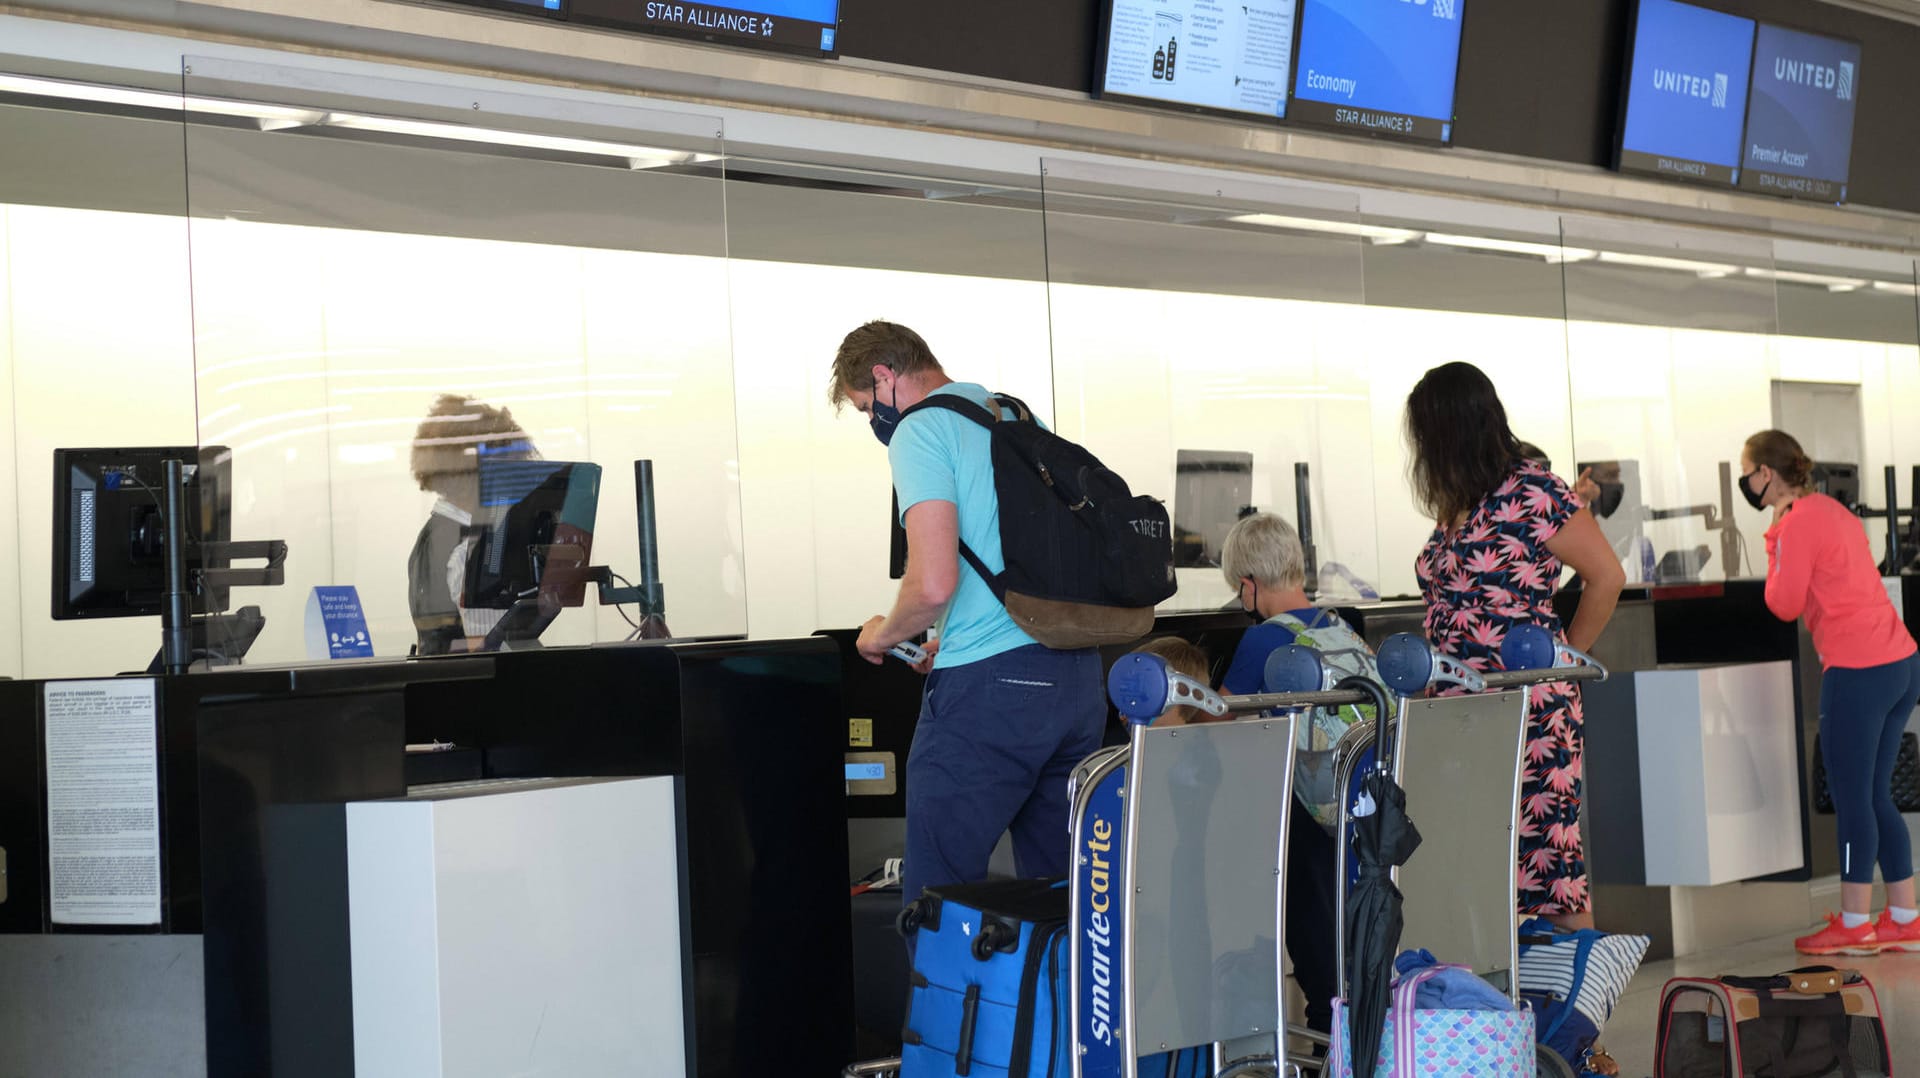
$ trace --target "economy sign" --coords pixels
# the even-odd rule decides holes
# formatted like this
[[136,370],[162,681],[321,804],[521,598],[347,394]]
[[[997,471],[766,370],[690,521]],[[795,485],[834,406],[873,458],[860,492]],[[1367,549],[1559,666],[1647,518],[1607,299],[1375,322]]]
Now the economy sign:
[[1303,0],[1299,41],[1290,118],[1355,131],[1443,143],[1450,142],[1465,0]]

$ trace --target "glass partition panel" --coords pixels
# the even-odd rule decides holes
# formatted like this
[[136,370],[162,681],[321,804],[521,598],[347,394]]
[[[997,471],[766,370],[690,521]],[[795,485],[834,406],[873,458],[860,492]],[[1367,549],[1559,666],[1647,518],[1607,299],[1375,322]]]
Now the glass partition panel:
[[1731,487],[1744,438],[1770,425],[1770,390],[1778,368],[1772,250],[1768,241],[1743,236],[1612,220],[1566,218],[1562,226],[1575,459],[1565,474],[1576,476],[1588,468],[1602,485],[1619,483],[1620,502],[1599,521],[1626,567],[1628,581],[1711,581],[1764,572],[1764,518],[1736,501]]
[[[1864,513],[1885,513],[1889,506],[1910,512],[1920,491],[1913,468],[1920,463],[1920,442],[1910,418],[1920,406],[1920,324],[1916,320],[1913,262],[1899,255],[1781,240],[1774,243],[1774,278],[1779,314],[1778,368],[1774,375],[1772,423],[1794,435],[1818,464],[1816,478],[1833,496],[1853,500]],[[1913,560],[1915,539],[1909,522],[1897,519],[1893,547],[1908,547],[1888,568],[1896,570]],[[1889,544],[1888,519],[1870,516],[1866,528],[1875,556],[1885,561]]]
[[1432,367],[1458,360],[1476,364],[1494,381],[1518,438],[1537,446],[1561,475],[1573,480],[1573,433],[1568,401],[1565,317],[1558,215],[1385,192],[1367,192],[1360,206],[1368,225],[1401,230],[1409,236],[1404,243],[1366,243],[1362,248],[1368,313],[1360,332],[1373,407],[1374,484],[1379,493],[1378,520],[1384,594],[1418,595],[1413,562],[1433,531],[1434,521],[1418,509],[1408,484],[1408,449],[1403,432],[1405,402],[1414,385]]
[[748,477],[743,524],[754,556],[748,564],[754,636],[787,635],[827,628],[852,628],[891,608],[897,586],[891,578],[894,519],[887,455],[857,410],[832,408],[827,394],[835,354],[845,334],[872,318],[899,322],[919,331],[951,377],[1022,398],[1047,423],[1056,421],[1048,348],[1044,236],[1035,176],[894,173],[802,162],[729,158],[727,181],[734,352],[740,383],[741,462]]
[[601,605],[595,567],[643,583],[635,461],[652,461],[666,622],[678,636],[742,633],[747,629],[725,259],[724,188],[718,120],[623,106],[505,94],[483,85],[418,84],[189,59],[187,155],[200,441],[232,450],[232,538],[288,543],[284,586],[235,590],[232,605],[260,605],[268,620],[252,661],[327,657],[335,641],[315,638],[308,602],[319,585],[355,586],[375,654],[439,653],[500,645],[581,643],[627,637],[636,608]]
[[1346,600],[1377,593],[1383,577],[1376,538],[1374,445],[1369,376],[1355,341],[1365,323],[1362,244],[1405,242],[1403,231],[1363,225],[1354,195],[1332,189],[1199,173],[1057,160],[1046,162],[1047,254],[1055,383],[1061,432],[1082,441],[1141,492],[1167,499],[1174,519],[1179,588],[1168,608],[1208,610],[1237,600],[1219,570],[1220,543],[1238,515],[1250,508],[1272,511],[1304,527],[1314,582],[1326,599]]
[[[12,420],[12,437],[0,443],[0,495],[17,508],[14,527],[0,531],[0,587],[15,605],[0,620],[0,675],[33,677],[92,676],[145,668],[159,647],[158,593],[147,588],[142,607],[116,589],[137,573],[156,580],[158,560],[137,558],[123,529],[103,530],[89,568],[57,583],[59,593],[90,592],[93,618],[54,621],[54,539],[79,544],[94,533],[54,498],[54,450],[61,448],[192,445],[194,437],[192,344],[180,94],[177,78],[165,89],[93,81],[99,72],[77,72],[10,58],[0,73],[0,345],[0,407]],[[152,503],[131,489],[121,509],[148,513]]]

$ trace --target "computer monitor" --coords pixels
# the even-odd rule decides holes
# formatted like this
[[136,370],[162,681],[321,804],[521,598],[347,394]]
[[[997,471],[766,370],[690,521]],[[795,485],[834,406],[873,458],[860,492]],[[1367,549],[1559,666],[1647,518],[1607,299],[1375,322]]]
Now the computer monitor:
[[[186,557],[188,570],[226,568],[230,559],[224,548],[202,549],[203,544],[226,544],[231,538],[231,450],[221,446],[175,446],[54,450],[54,508],[52,617],[58,620],[161,615],[167,582],[164,462],[171,459],[185,463]],[[228,588],[203,581],[192,595],[192,612],[203,614],[227,610]]]
[[1850,510],[1860,505],[1860,483],[1858,466],[1852,463],[1832,462],[1814,462],[1811,479],[1816,490],[1833,498]]
[[1177,451],[1174,508],[1174,555],[1176,568],[1218,568],[1225,537],[1242,514],[1241,510],[1252,503],[1253,454],[1245,452],[1181,449]]
[[476,537],[468,562],[462,606],[468,609],[510,609],[528,601],[554,616],[561,607],[578,607],[584,603],[601,475],[600,466],[589,463],[481,456],[479,463],[479,514],[475,517]]

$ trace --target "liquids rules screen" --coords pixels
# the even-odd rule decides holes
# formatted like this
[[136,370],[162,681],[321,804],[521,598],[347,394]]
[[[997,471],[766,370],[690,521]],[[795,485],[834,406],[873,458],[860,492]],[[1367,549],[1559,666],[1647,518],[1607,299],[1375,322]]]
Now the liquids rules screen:
[[1186,106],[1199,110],[1280,118],[1286,116],[1288,80],[1297,0],[1255,0],[1249,4],[1194,0],[1115,0],[1108,8],[1100,80],[1103,97],[1120,97]]

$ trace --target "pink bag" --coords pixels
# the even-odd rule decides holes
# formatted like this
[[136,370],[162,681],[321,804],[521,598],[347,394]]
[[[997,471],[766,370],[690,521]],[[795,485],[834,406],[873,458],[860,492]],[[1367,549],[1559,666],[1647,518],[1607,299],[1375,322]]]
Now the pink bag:
[[[1418,987],[1444,969],[1465,969],[1459,966],[1432,966],[1399,980],[1394,987],[1375,1078],[1533,1078],[1536,1066],[1533,1014],[1529,1011],[1449,1010],[1422,1010],[1414,1006]],[[1345,999],[1335,1003],[1332,1033],[1333,1078],[1354,1078]]]

